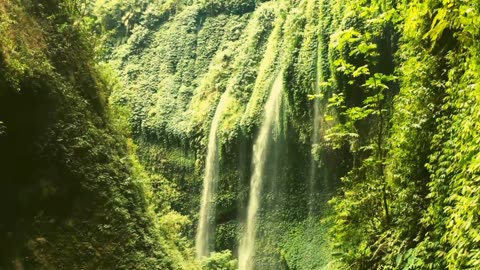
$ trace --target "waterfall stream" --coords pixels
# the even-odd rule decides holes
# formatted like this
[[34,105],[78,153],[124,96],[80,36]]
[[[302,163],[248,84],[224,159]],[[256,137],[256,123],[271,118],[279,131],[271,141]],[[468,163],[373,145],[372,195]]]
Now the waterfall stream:
[[245,228],[240,242],[239,255],[239,270],[252,270],[254,265],[253,258],[256,238],[257,214],[260,207],[261,196],[261,192],[265,171],[265,165],[266,157],[272,142],[272,133],[274,130],[275,123],[278,119],[281,104],[283,88],[283,77],[281,71],[274,82],[269,96],[265,105],[265,109],[262,124],[255,142],[253,149],[253,171],[250,182],[250,191],[247,212],[247,218]]
[[[313,103],[313,126],[311,140],[311,156],[309,178],[308,188],[309,196],[308,200],[309,216],[313,216],[316,212],[317,194],[318,193],[317,186],[317,177],[318,165],[315,159],[315,154],[317,150],[318,145],[320,141],[320,123],[321,119],[320,106],[320,98],[316,97]],[[317,59],[314,92],[315,96],[320,94],[319,87],[320,81],[320,76],[319,72],[320,64]]]
[[224,105],[228,95],[226,91],[222,95],[218,104],[210,127],[206,163],[205,172],[203,182],[203,189],[201,201],[200,213],[195,245],[197,258],[200,259],[205,256],[208,256],[210,252],[210,246],[213,238],[214,222],[214,212],[213,201],[219,175],[219,145],[217,131]]

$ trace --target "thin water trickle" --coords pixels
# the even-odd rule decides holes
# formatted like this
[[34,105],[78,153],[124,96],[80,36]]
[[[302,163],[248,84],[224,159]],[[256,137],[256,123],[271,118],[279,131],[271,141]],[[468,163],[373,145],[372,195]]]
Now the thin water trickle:
[[[317,192],[316,188],[317,184],[317,167],[318,165],[315,159],[316,146],[317,148],[320,141],[320,123],[321,119],[320,108],[320,101],[319,97],[315,97],[313,104],[313,127],[311,141],[311,157],[310,167],[308,188],[309,196],[308,200],[309,216],[315,215],[315,209],[316,201],[316,197]],[[320,82],[319,81],[320,77],[318,72],[319,66],[318,60],[317,60],[315,80],[314,91],[315,96],[320,94],[319,87]]]
[[239,270],[249,270],[253,269],[253,258],[255,246],[257,219],[257,213],[260,207],[262,182],[265,177],[265,163],[266,157],[272,142],[272,133],[274,130],[275,122],[279,120],[278,116],[280,112],[283,88],[283,77],[281,71],[274,82],[269,96],[265,105],[265,109],[261,128],[255,142],[253,150],[253,171],[250,182],[250,190],[246,224],[240,244],[239,253]]
[[196,254],[198,259],[209,255],[210,251],[210,245],[213,239],[214,221],[214,213],[213,200],[216,190],[217,183],[219,175],[219,145],[217,132],[224,106],[228,95],[225,91],[222,95],[213,118],[209,133],[209,139],[208,143],[206,163],[201,201],[200,213],[195,245],[196,249]]

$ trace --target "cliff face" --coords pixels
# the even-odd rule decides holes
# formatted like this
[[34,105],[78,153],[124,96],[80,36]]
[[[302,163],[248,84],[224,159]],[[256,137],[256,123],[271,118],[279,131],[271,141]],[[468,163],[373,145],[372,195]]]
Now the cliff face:
[[[253,141],[261,121],[264,105],[276,76],[282,72],[284,89],[282,115],[278,121],[282,134],[271,135],[278,143],[268,155],[266,179],[260,216],[258,253],[258,264],[282,268],[282,261],[292,267],[307,268],[329,257],[311,255],[305,245],[296,246],[298,242],[320,234],[325,239],[325,226],[332,228],[331,243],[341,262],[359,269],[406,267],[471,267],[476,262],[474,244],[467,244],[468,251],[460,247],[475,234],[471,226],[477,220],[472,203],[476,176],[473,129],[459,130],[462,124],[472,128],[476,113],[477,29],[473,26],[479,17],[476,3],[456,1],[227,1],[100,1],[95,13],[105,36],[106,59],[119,71],[124,87],[113,94],[112,102],[128,110],[141,161],[151,172],[163,175],[178,188],[180,195],[172,204],[175,209],[196,219],[200,197],[181,194],[200,193],[209,128],[221,95],[226,92],[230,97],[218,129],[221,142],[220,180],[216,200],[216,249],[236,249],[247,202]],[[327,222],[308,233],[298,233],[302,222],[313,208]],[[316,250],[330,249],[324,242],[318,241]],[[457,209],[471,218],[459,217]],[[275,258],[276,263],[269,264],[267,258]],[[329,207],[324,203],[333,196]]]
[[166,240],[171,233],[167,231],[162,231],[151,208],[151,199],[148,194],[149,178],[139,172],[141,168],[135,167],[128,149],[125,138],[120,134],[107,105],[109,81],[95,66],[88,33],[78,14],[70,12],[71,5],[80,4],[73,1],[0,1],[0,10],[0,213],[0,269],[167,269],[180,268],[179,258],[183,257],[173,240]]
[[[94,2],[76,0],[0,1],[0,269],[194,269],[192,243],[197,225],[209,137],[218,151],[210,167],[218,171],[213,205],[214,215],[206,224],[213,224],[215,239],[206,249],[221,251],[203,260],[203,269],[235,268],[239,242],[245,229],[254,162],[261,165],[260,190],[253,262],[258,269],[470,269],[480,264],[478,252],[479,99],[479,1],[374,1],[280,0],[276,1],[210,0],[98,0]],[[261,158],[253,158],[256,137],[268,118],[268,125]],[[264,117],[270,93],[281,95],[268,117]],[[217,136],[209,136],[214,115]]]
[[[247,205],[250,179],[253,142],[261,124],[264,106],[276,78],[282,74],[284,89],[281,114],[277,122],[280,132],[272,137],[277,142],[267,154],[267,164],[261,214],[265,219],[259,234],[265,235],[258,245],[265,255],[264,260],[283,260],[275,247],[286,245],[298,224],[308,216],[310,193],[315,193],[316,208],[322,209],[345,169],[342,151],[323,151],[323,157],[312,156],[311,147],[314,118],[323,121],[314,115],[314,102],[308,98],[320,91],[317,86],[320,73],[329,72],[328,53],[323,57],[319,52],[321,35],[320,1],[205,1],[186,2],[99,1],[94,12],[104,37],[105,58],[118,71],[123,87],[112,94],[112,103],[130,112],[129,117],[141,162],[153,173],[161,174],[181,193],[171,207],[197,220],[210,126],[221,96],[228,95],[223,105],[217,132],[220,143],[220,178],[215,198],[216,250],[230,249],[236,252]],[[319,169],[316,158],[339,168]],[[309,191],[311,173],[320,179]],[[272,229],[273,224],[278,224],[273,235],[262,231]],[[295,257],[297,247],[292,246],[287,248]],[[289,236],[280,237],[282,231],[288,231]],[[325,235],[311,236],[320,239]]]

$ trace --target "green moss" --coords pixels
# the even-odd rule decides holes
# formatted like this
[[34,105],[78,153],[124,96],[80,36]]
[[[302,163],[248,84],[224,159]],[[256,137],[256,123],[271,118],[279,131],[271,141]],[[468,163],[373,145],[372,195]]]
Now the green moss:
[[[116,106],[125,107],[141,164],[160,185],[156,191],[173,203],[170,208],[189,216],[195,225],[199,198],[202,178],[209,128],[221,95],[227,99],[218,132],[222,151],[219,192],[216,198],[217,216],[217,248],[235,250],[247,196],[252,146],[274,80],[282,71],[284,92],[281,122],[283,137],[268,156],[275,160],[267,169],[278,185],[265,193],[261,230],[267,237],[260,238],[258,259],[264,268],[329,266],[334,268],[336,259],[346,263],[353,269],[430,268],[434,269],[475,267],[477,253],[475,249],[477,216],[475,211],[476,147],[476,112],[478,60],[476,3],[430,1],[406,3],[387,1],[245,1],[227,0],[205,1],[112,1],[110,5],[99,7],[97,15],[105,34],[106,59],[118,70],[123,86],[114,91],[112,99]],[[309,171],[315,172],[323,189],[318,199],[319,209],[325,209],[324,203],[333,192],[337,196],[330,202],[334,210],[331,214],[333,232],[330,239],[335,245],[326,245],[318,237],[328,234],[323,226],[307,227],[299,221],[305,219]],[[9,63],[12,79],[24,71],[26,60],[14,55]],[[385,74],[384,92],[375,94],[368,76]],[[319,118],[318,139],[312,147],[312,119]],[[311,251],[317,247],[327,253],[334,249],[337,255],[314,256]],[[289,232],[280,246],[275,239],[285,231]],[[346,73],[339,60],[354,69]],[[307,96],[313,94],[323,98],[311,102]],[[313,246],[301,246],[308,239],[315,240]],[[272,234],[267,235],[276,222],[281,223]],[[89,143],[82,141],[78,148],[92,147]],[[193,236],[193,228],[186,226],[185,233]],[[399,82],[392,81],[391,73],[399,77]],[[8,24],[8,17],[0,26],[3,30]],[[270,209],[276,202],[281,209]],[[373,102],[379,106],[370,111]],[[105,105],[97,102],[98,109]]]
[[[283,133],[289,133],[289,147],[307,149],[310,117],[303,112],[301,106],[309,106],[306,94],[311,92],[301,87],[306,84],[313,85],[316,60],[307,59],[316,51],[315,15],[309,14],[308,24],[310,28],[303,33],[307,20],[301,13],[312,7],[312,3],[291,4],[269,1],[262,3],[229,1],[210,2],[183,5],[171,19],[148,28],[147,42],[136,45],[136,31],[142,32],[146,29],[138,26],[131,29],[132,35],[122,44],[112,47],[112,53],[108,56],[119,71],[123,87],[113,93],[115,104],[131,108],[130,120],[136,140],[139,144],[138,152],[141,160],[152,174],[159,174],[166,178],[181,195],[172,202],[173,209],[189,215],[195,222],[199,198],[190,194],[200,192],[208,134],[210,123],[221,95],[226,92],[228,96],[218,132],[222,143],[221,180],[216,201],[219,233],[217,243],[219,249],[234,249],[239,230],[235,224],[247,193],[250,170],[250,151],[256,128],[260,124],[263,107],[275,78],[281,73],[310,70],[298,77],[299,85],[290,82],[286,83],[285,113],[282,118]],[[296,155],[294,165],[288,167],[288,186],[296,192],[288,199],[293,201],[301,197],[299,193],[302,189],[294,190],[295,182],[300,182],[294,175],[307,166],[305,161],[309,151],[291,150]],[[226,228],[234,228],[233,232],[227,232]],[[300,54],[297,46],[302,48]],[[303,129],[297,132],[298,126]],[[298,165],[302,168],[292,168]]]
[[92,48],[87,45],[90,39],[85,35],[83,25],[74,23],[62,2],[41,1],[34,5],[27,1],[23,3],[11,2],[0,4],[0,17],[9,19],[10,24],[1,28],[2,34],[0,41],[0,117],[3,129],[8,131],[0,137],[1,152],[0,156],[2,175],[1,186],[1,210],[4,215],[0,223],[0,268],[24,267],[30,269],[191,269],[197,267],[190,262],[188,245],[175,241],[178,229],[164,232],[165,225],[159,223],[152,207],[155,202],[149,177],[143,170],[127,147],[127,142],[113,123],[107,104],[108,88],[108,79],[100,75],[93,63]]

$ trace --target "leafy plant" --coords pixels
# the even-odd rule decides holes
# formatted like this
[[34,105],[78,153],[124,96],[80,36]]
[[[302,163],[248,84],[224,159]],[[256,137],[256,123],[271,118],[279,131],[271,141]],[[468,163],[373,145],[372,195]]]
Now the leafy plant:
[[213,252],[209,257],[205,258],[202,262],[202,269],[205,270],[233,270],[237,269],[237,261],[232,255],[232,254],[230,250],[224,250],[226,251],[218,252]]

